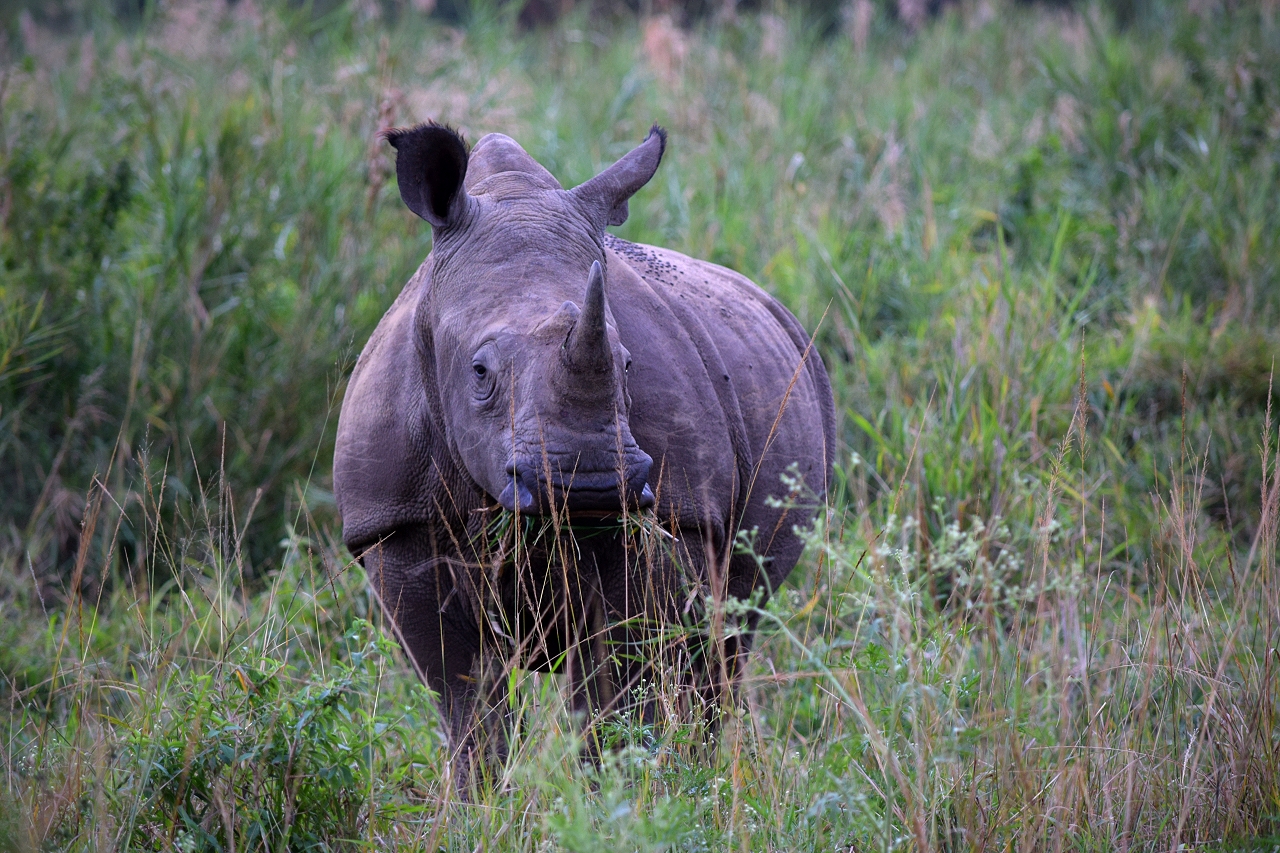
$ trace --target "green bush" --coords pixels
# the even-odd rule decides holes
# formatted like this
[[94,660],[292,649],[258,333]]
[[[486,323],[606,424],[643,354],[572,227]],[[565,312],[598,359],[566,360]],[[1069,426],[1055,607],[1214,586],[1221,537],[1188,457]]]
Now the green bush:
[[145,850],[170,844],[187,851],[219,851],[234,846],[268,849],[354,849],[368,820],[380,782],[374,771],[384,766],[387,751],[400,746],[402,719],[368,709],[365,695],[377,686],[378,670],[390,652],[389,641],[358,622],[344,638],[349,650],[324,678],[300,679],[293,668],[281,661],[233,654],[212,672],[181,675],[166,686],[172,702],[156,708],[153,723],[129,739],[127,757],[118,765],[119,793],[136,797],[138,805],[133,820],[132,843]]

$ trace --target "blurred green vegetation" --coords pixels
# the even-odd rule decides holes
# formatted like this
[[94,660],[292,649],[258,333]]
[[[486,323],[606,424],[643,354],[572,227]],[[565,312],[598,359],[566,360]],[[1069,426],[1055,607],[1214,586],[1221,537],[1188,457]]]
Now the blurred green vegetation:
[[[532,848],[743,849],[1047,847],[1064,838],[1081,849],[1229,842],[1280,830],[1274,647],[1280,645],[1273,368],[1280,341],[1280,12],[1275,3],[1147,3],[1069,8],[970,0],[911,32],[880,3],[851,1],[835,27],[798,8],[708,18],[685,30],[666,17],[616,18],[574,8],[554,27],[526,33],[509,6],[473,5],[461,30],[400,3],[241,3],[144,4],[139,14],[78,6],[61,18],[13,13],[0,54],[0,591],[0,788],[31,825],[0,832],[51,849],[315,849],[360,843],[415,849]],[[531,676],[521,691],[531,725],[498,787],[475,809],[454,802],[429,706],[399,657],[363,625],[376,617],[341,546],[330,490],[332,442],[345,378],[374,325],[431,246],[429,229],[402,208],[379,128],[430,118],[513,136],[567,186],[587,179],[662,123],[672,139],[658,177],[634,199],[622,234],[738,268],[781,298],[813,332],[834,381],[843,434],[832,511],[788,591],[770,609],[744,712],[729,723],[718,759],[698,758],[696,733],[671,724],[657,752],[626,750],[585,768],[552,679]],[[296,756],[316,783],[304,791],[280,757]]]
[[[78,40],[27,25],[27,52],[5,72],[3,302],[0,348],[0,515],[42,573],[71,565],[81,540],[85,492],[96,478],[120,492],[105,530],[131,567],[147,563],[129,487],[149,464],[174,511],[221,471],[252,572],[271,565],[304,500],[327,519],[328,460],[343,377],[375,322],[429,246],[429,235],[401,210],[375,130],[432,115],[472,131],[510,131],[567,184],[580,181],[635,141],[651,119],[672,128],[673,154],[622,233],[723,262],[750,274],[784,299],[817,334],[838,386],[849,444],[890,483],[906,463],[904,430],[932,405],[921,443],[917,504],[945,509],[928,523],[932,534],[957,510],[987,519],[1003,479],[1030,473],[1068,425],[1083,359],[1093,429],[1111,453],[1094,461],[1109,479],[1111,519],[1144,548],[1148,493],[1190,436],[1194,454],[1208,450],[1203,500],[1225,534],[1250,538],[1261,475],[1253,449],[1269,393],[1277,310],[1277,38],[1256,9],[1221,15],[1214,25],[1170,7],[1148,11],[1140,32],[1116,32],[1106,17],[1013,7],[945,16],[916,38],[874,14],[866,50],[775,15],[688,33],[657,19],[602,34],[586,16],[533,38],[513,34],[509,14],[458,32],[402,12],[391,26],[357,3],[326,11],[176,5],[137,34],[103,25]],[[950,464],[974,422],[983,426],[973,465]]]

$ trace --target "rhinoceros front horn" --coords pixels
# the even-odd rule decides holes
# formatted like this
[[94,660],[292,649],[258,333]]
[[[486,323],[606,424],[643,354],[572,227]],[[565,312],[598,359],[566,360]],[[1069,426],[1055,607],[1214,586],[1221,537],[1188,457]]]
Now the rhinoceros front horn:
[[606,306],[603,271],[599,261],[594,261],[590,270],[583,308],[569,335],[565,355],[568,365],[574,373],[594,377],[612,373],[613,366],[612,355],[606,328]]

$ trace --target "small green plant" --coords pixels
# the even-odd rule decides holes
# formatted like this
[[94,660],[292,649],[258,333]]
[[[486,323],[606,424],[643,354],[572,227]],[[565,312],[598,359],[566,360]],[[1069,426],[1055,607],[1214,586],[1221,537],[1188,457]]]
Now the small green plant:
[[375,777],[405,722],[393,714],[369,709],[366,696],[373,692],[391,649],[389,640],[360,621],[343,637],[347,650],[324,677],[303,678],[284,661],[257,657],[245,649],[229,656],[215,670],[197,675],[180,675],[167,686],[171,702],[160,708],[154,726],[129,738],[128,756],[117,773],[139,775],[122,779],[122,788],[137,787],[138,804],[131,841],[143,849],[171,844],[183,851],[220,851],[236,846],[269,849],[342,849],[356,845],[376,803],[381,780]]

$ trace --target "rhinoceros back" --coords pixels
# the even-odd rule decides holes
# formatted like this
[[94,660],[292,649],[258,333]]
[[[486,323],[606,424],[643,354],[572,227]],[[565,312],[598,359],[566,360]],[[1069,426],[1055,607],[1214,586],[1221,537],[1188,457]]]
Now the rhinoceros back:
[[[781,476],[791,468],[817,498],[824,496],[830,480],[835,437],[834,405],[825,367],[799,322],[777,300],[737,272],[668,250],[609,238],[610,284],[621,339],[632,352],[638,369],[631,383],[633,432],[667,479],[665,499],[660,498],[658,513],[673,512],[692,524],[723,523],[722,540],[741,530],[756,530],[755,549],[768,558],[768,583],[777,586],[799,558],[801,544],[792,527],[811,522],[811,512],[772,506],[769,497],[788,497]],[[732,592],[746,595],[752,582],[745,576]]]

